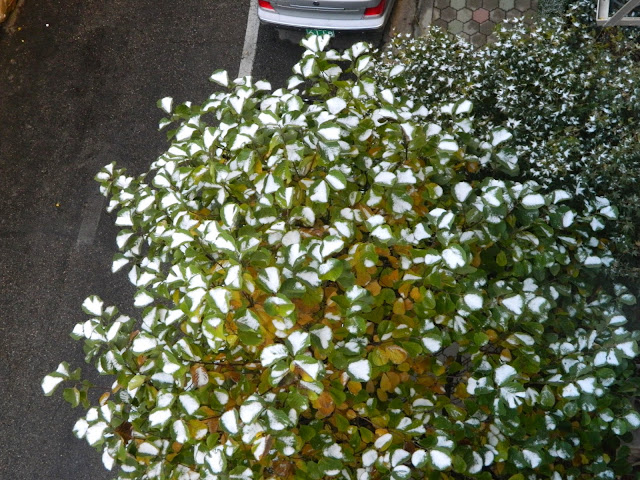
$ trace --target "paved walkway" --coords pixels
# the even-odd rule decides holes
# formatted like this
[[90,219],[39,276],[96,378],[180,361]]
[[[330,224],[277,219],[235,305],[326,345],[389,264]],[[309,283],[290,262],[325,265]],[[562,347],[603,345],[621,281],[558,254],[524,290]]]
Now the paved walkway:
[[[430,23],[459,36],[476,46],[480,46],[492,40],[492,33],[496,25],[506,19],[517,17],[524,17],[526,22],[532,23],[535,17],[538,0],[428,0],[432,8],[424,8],[423,15],[431,15]],[[423,24],[429,20],[423,18]]]

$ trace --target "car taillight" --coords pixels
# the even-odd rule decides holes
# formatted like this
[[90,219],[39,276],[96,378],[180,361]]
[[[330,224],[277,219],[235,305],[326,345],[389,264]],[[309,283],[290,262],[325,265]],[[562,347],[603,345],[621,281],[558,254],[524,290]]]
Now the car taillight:
[[270,2],[265,0],[258,0],[259,5],[260,7],[265,9],[274,10],[274,9]]
[[364,13],[364,16],[374,16],[381,15],[383,12],[385,6],[386,0],[381,0],[379,4],[375,7],[367,8]]

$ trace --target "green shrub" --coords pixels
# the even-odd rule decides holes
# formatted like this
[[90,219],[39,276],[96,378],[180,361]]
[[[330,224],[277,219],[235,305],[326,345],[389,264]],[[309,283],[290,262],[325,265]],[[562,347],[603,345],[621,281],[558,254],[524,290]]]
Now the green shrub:
[[[427,108],[378,87],[370,76],[376,61],[361,43],[342,53],[323,50],[328,37],[311,37],[286,89],[271,90],[269,84],[241,78],[200,105],[186,104],[173,108],[168,97],[159,103],[169,114],[171,147],[138,179],[109,164],[96,176],[120,227],[114,272],[126,267],[137,290],[133,305],[143,310],[138,322],[92,296],[82,305],[91,318],[75,327],[73,337],[84,340],[87,361],[114,380],[113,387],[89,408],[86,383],[64,363],[42,381],[48,396],[64,381],[78,382],[64,390],[65,399],[89,409],[73,430],[102,453],[105,467],[119,466],[118,478],[207,479],[572,479],[611,478],[626,471],[621,443],[640,422],[627,396],[636,391],[637,334],[628,332],[618,306],[634,299],[621,285],[610,294],[598,286],[598,276],[613,260],[596,227],[616,215],[604,198],[577,211],[566,206],[572,195],[562,190],[547,190],[537,183],[470,177],[481,162],[512,172],[517,161],[505,146],[511,135],[503,128],[488,129],[488,137],[478,138],[471,118],[472,104],[464,99],[442,108],[448,128],[424,120]],[[227,87],[226,72],[216,72],[211,79]],[[346,80],[340,66],[346,61],[352,63]]]
[[[379,81],[419,102],[433,106],[432,118],[439,122],[439,105],[467,98],[474,103],[476,128],[481,133],[490,125],[504,125],[514,133],[512,145],[519,160],[520,168],[517,178],[523,181],[531,179],[551,188],[564,188],[576,194],[571,206],[579,208],[584,199],[592,201],[598,196],[606,197],[621,210],[620,220],[610,225],[606,233],[615,248],[616,263],[608,272],[616,278],[634,282],[637,290],[640,286],[640,229],[639,189],[640,167],[640,82],[639,50],[637,41],[631,41],[631,34],[622,30],[601,30],[593,24],[594,7],[592,2],[582,1],[571,7],[564,17],[554,20],[540,20],[537,25],[528,26],[521,20],[506,22],[496,30],[497,41],[477,50],[463,41],[433,29],[426,37],[414,39],[399,37],[384,55],[385,63],[380,63]],[[405,72],[389,81],[389,71],[399,65],[405,66]]]

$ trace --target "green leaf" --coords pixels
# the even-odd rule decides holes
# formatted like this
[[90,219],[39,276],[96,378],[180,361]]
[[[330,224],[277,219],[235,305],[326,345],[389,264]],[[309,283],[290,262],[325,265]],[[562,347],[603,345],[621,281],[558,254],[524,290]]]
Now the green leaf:
[[63,393],[63,397],[66,401],[70,403],[73,408],[77,407],[80,403],[81,399],[80,392],[76,387],[71,387],[73,388],[68,388],[64,389]]

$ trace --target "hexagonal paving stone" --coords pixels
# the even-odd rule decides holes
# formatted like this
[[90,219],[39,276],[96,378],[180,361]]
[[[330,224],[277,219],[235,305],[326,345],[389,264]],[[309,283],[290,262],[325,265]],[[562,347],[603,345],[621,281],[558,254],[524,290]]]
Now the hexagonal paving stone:
[[468,34],[471,35],[477,33],[479,30],[479,23],[473,20],[468,21],[470,22],[465,23],[463,28],[463,32]]
[[471,35],[471,42],[474,46],[479,47],[485,44],[487,40],[487,36],[483,34],[479,33],[478,33]]
[[436,8],[434,8],[432,12],[432,22],[440,18],[441,14],[441,10]]
[[480,9],[475,10],[472,15],[473,20],[474,20],[479,23],[483,23],[489,19],[489,11],[483,8],[478,8]]
[[492,33],[495,27],[495,23],[491,21],[487,21],[487,22],[482,23],[479,28],[480,33],[481,33],[488,36]]
[[449,0],[435,0],[434,5],[434,7],[441,9],[443,9],[449,6]]
[[498,8],[499,0],[483,0],[483,7],[488,10],[494,10],[492,9]]
[[454,34],[462,33],[463,25],[459,20],[454,20],[449,23],[448,27],[448,31]]
[[441,19],[439,19],[432,22],[432,25],[440,28],[446,31],[447,29],[447,22]]
[[464,23],[468,22],[472,17],[472,11],[467,8],[462,8],[464,9],[458,11],[457,15],[457,19]]
[[440,18],[445,21],[447,22],[451,21],[456,18],[457,11],[450,7],[448,7],[444,9],[441,12]]
[[496,9],[490,12],[490,20],[497,24],[503,22],[506,17],[506,13],[504,10],[500,9]]
[[499,0],[499,7],[504,10],[510,10],[514,8],[515,4],[515,0]]
[[482,7],[482,0],[467,0],[466,5],[468,9],[474,10],[478,8]]
[[450,3],[451,7],[457,10],[460,10],[464,8],[466,4],[466,0],[450,0]]
[[513,9],[515,10],[510,10],[506,12],[506,18],[509,19],[517,18],[521,17],[521,12],[517,10]]
[[531,0],[515,0],[515,8],[521,12],[525,12],[531,8]]
[[458,34],[458,36],[467,42],[470,42],[470,35],[469,35],[466,33],[462,32]]

